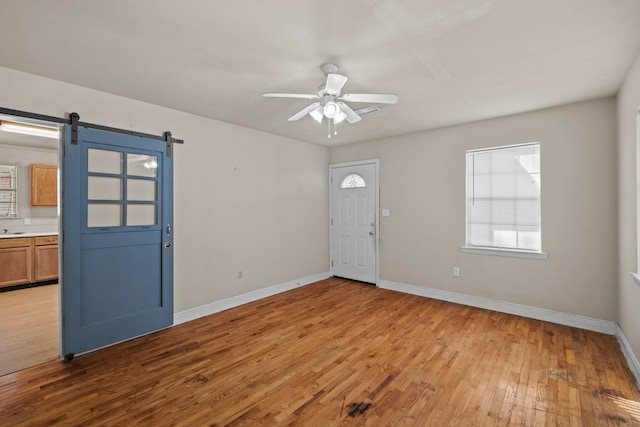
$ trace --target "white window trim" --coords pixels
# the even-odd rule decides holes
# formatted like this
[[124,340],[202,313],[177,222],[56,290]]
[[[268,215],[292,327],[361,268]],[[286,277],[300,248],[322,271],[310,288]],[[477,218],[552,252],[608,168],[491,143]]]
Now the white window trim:
[[467,253],[502,256],[509,257],[524,258],[544,260],[548,259],[548,253],[541,251],[532,251],[512,249],[507,249],[491,247],[467,246],[461,246],[460,248],[462,252]]

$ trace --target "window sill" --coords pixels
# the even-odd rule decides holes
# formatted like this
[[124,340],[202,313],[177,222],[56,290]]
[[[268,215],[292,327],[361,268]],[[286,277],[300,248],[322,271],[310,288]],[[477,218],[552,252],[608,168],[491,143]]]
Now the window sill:
[[548,253],[544,252],[527,251],[523,250],[503,249],[488,247],[465,246],[461,246],[461,251],[467,253],[473,253],[477,254],[501,256],[544,260],[548,258]]

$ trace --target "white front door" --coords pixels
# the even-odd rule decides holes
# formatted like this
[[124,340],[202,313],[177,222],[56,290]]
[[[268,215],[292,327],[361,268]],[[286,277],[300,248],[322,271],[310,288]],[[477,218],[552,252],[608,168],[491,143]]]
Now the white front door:
[[330,169],[331,187],[331,259],[332,275],[376,284],[377,258],[377,211],[378,179],[377,172],[378,160],[332,165]]

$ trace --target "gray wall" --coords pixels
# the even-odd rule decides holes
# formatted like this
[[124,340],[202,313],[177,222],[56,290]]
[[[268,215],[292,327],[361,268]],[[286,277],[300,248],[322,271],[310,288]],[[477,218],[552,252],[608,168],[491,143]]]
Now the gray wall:
[[[330,163],[379,158],[380,164],[381,207],[390,209],[391,215],[380,220],[380,279],[456,292],[612,321],[616,318],[617,245],[616,105],[613,97],[527,113],[364,143],[334,147],[330,151]],[[462,253],[459,248],[465,242],[465,151],[469,149],[532,142],[541,142],[542,196],[542,245],[549,256],[547,260],[522,259]],[[461,277],[452,277],[452,266],[460,266]]]
[[640,106],[640,55],[629,73],[618,95],[618,143],[619,217],[619,244],[618,321],[637,358],[640,357],[640,289],[631,279],[630,272],[638,272],[639,265],[637,248],[640,241],[638,237],[637,216],[640,212],[637,208],[638,177],[637,173],[638,155],[637,145],[640,141],[640,129],[637,129],[636,117]]

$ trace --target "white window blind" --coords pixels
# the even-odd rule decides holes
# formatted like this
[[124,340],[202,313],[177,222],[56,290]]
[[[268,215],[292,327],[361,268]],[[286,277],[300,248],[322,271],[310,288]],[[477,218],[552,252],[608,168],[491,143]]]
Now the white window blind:
[[527,144],[494,148],[482,150],[472,150],[466,152],[466,246],[471,247],[479,247],[531,251],[541,252],[541,186],[540,163],[540,143]]
[[10,165],[0,165],[0,218],[13,218],[17,217],[17,167]]

